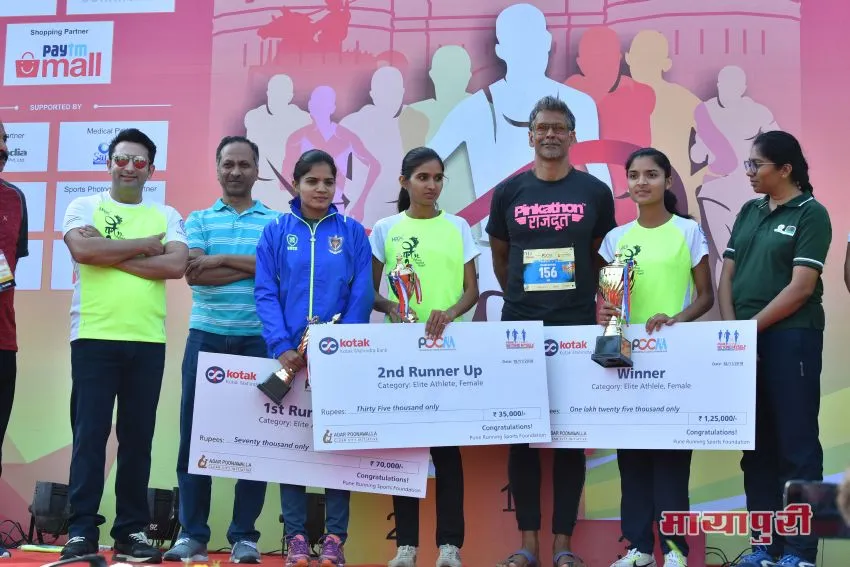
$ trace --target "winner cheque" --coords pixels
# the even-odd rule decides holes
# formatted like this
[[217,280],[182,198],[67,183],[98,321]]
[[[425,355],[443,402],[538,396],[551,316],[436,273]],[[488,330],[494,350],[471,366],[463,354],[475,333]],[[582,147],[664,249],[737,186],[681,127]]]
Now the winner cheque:
[[314,444],[317,451],[351,449],[482,445],[545,442],[550,440],[549,406],[541,322],[491,322],[487,323],[451,323],[439,340],[424,338],[425,325],[420,323],[356,325],[327,327],[308,346],[308,362],[313,396]]
[[756,361],[756,321],[708,322],[679,323],[647,336],[644,325],[625,327],[625,336],[631,344],[634,367],[602,368],[590,359],[600,326],[546,327],[545,350],[548,370],[551,411],[552,442],[533,445],[539,447],[618,449],[664,449],[753,450],[755,443]]
[[424,498],[429,469],[429,449],[412,449],[388,451],[353,451],[342,453],[314,453],[312,443],[311,392],[306,389],[304,373],[296,377],[282,406],[272,403],[258,391],[255,384],[280,368],[277,360],[201,352],[199,356],[189,462],[189,472],[194,474],[246,479],[299,485]]

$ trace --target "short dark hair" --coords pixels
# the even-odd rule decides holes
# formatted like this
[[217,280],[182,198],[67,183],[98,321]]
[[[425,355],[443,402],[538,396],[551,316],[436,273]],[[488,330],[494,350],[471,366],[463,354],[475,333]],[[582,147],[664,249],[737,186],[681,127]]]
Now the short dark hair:
[[143,132],[134,128],[121,130],[111,141],[108,147],[108,159],[112,159],[116,147],[119,143],[124,142],[136,143],[145,147],[148,151],[150,164],[154,164],[156,152],[156,146],[152,140]]
[[259,165],[259,149],[257,145],[246,137],[244,136],[224,136],[220,142],[216,150],[216,163],[219,164],[221,160],[221,153],[226,146],[236,143],[243,143],[248,145],[252,150],[255,160],[255,165]]
[[529,129],[533,129],[536,118],[539,112],[544,111],[553,111],[563,113],[567,119],[569,130],[575,130],[576,124],[576,120],[574,115],[565,102],[558,97],[549,95],[542,98],[536,103],[531,112],[529,118]]

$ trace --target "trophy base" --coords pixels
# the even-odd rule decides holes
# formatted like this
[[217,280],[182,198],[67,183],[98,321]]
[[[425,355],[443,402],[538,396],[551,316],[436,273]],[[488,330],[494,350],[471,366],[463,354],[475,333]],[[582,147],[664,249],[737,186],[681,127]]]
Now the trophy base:
[[623,336],[619,335],[601,336],[597,337],[595,350],[591,357],[592,360],[601,366],[606,368],[625,367],[633,367],[633,362],[631,359],[631,344]]
[[271,374],[264,382],[258,384],[257,388],[278,405],[280,405],[282,401],[291,388],[291,384],[287,384],[275,374]]

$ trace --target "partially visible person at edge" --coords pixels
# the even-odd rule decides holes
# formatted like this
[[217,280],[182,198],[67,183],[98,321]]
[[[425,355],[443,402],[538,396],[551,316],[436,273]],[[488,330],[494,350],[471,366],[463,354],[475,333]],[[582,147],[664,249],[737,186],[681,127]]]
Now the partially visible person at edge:
[[844,279],[845,285],[848,291],[850,291],[850,235],[849,235],[845,254],[844,271]]
[[[209,208],[193,212],[187,217],[186,228],[190,259],[185,278],[193,293],[193,303],[182,368],[182,392],[180,416],[180,439],[177,468],[180,503],[179,510],[181,533],[174,546],[163,555],[166,561],[208,562],[207,546],[211,535],[209,521],[212,477],[188,473],[198,359],[199,352],[218,353],[254,357],[267,357],[267,349],[254,301],[254,279],[256,247],[265,226],[280,215],[252,198],[252,188],[258,177],[259,150],[256,144],[241,136],[227,136],[220,141],[215,156],[217,177],[223,195]],[[236,483],[231,524],[226,537],[232,547],[230,561],[234,563],[260,563],[257,545],[260,535],[255,526],[265,502],[266,482],[239,479]]]
[[112,182],[110,191],[74,199],[66,210],[63,227],[64,239],[74,261],[75,279],[71,310],[71,420],[73,443],[69,485],[69,538],[60,555],[65,559],[98,553],[99,527],[106,520],[98,513],[104,487],[105,449],[112,426],[113,408],[117,400],[116,434],[119,441],[115,487],[116,517],[111,530],[115,562],[160,563],[161,553],[144,534],[151,521],[147,496],[151,464],[151,449],[165,362],[166,338],[166,280],[183,278],[187,265],[188,255],[184,223],[176,209],[144,198],[144,184],[155,171],[156,146],[146,134],[133,128],[121,131],[109,144],[107,166]]
[[[0,217],[4,222],[0,223],[0,475],[2,475],[2,445],[10,418],[14,399],[17,367],[16,358],[18,347],[16,340],[16,329],[14,305],[14,278],[17,262],[21,258],[28,256],[28,222],[26,202],[23,192],[12,184],[0,179]],[[7,145],[8,137],[3,124],[0,120],[0,174],[4,169],[10,154]],[[0,539],[0,559],[12,556]]]
[[[648,335],[679,322],[695,321],[712,308],[714,297],[708,260],[708,245],[700,225],[691,218],[678,213],[676,198],[672,191],[672,166],[667,156],[654,148],[643,148],[631,154],[625,163],[630,197],[638,206],[638,218],[609,232],[604,239],[599,254],[605,262],[610,264],[620,252],[622,261],[634,260],[636,286],[631,293],[629,320],[632,324],[644,325]],[[631,543],[626,555],[613,563],[610,567],[655,567],[653,523],[660,521],[662,511],[690,510],[689,485],[692,450],[649,450],[619,449],[617,455],[621,486],[621,524],[623,536]],[[689,550],[685,537],[658,535],[665,555],[663,567],[685,567]],[[606,326],[613,316],[623,314],[620,307],[604,302],[599,311],[599,324]]]
[[[536,103],[529,117],[529,145],[534,148],[534,168],[505,180],[494,189],[487,229],[490,239],[495,274],[504,294],[503,321],[542,321],[549,326],[596,324],[596,297],[600,264],[598,250],[604,236],[616,226],[613,193],[601,180],[572,167],[568,151],[575,142],[576,119],[564,102],[548,95]],[[498,565],[504,567],[535,567],[539,564],[539,550],[541,469],[539,451],[526,444],[510,445],[508,470],[509,482],[515,505],[518,528],[522,533],[522,547]],[[554,449],[553,478],[553,564],[557,567],[574,564],[579,560],[570,550],[585,479],[586,457],[583,449]],[[549,270],[553,256],[558,265]]]
[[[321,322],[328,322],[335,314],[341,314],[340,324],[368,323],[374,302],[371,272],[371,250],[364,227],[354,219],[340,214],[332,202],[336,184],[337,168],[331,156],[322,150],[310,150],[301,156],[294,167],[293,186],[299,195],[291,201],[291,211],[266,226],[257,248],[255,297],[258,312],[270,356],[279,360],[283,368],[298,372],[306,367],[306,361],[296,350],[310,317],[317,316]],[[281,484],[281,502],[287,548],[286,567],[308,567],[309,549],[306,537],[307,499],[304,486]],[[327,534],[322,539],[320,566],[325,567],[345,565],[343,547],[348,535],[350,491],[326,489],[325,496]]]
[[[398,256],[412,266],[421,284],[422,300],[418,303],[414,294],[411,298],[411,310],[420,322],[425,322],[426,337],[432,340],[440,339],[450,322],[458,320],[476,304],[479,296],[475,260],[480,252],[475,244],[469,224],[461,218],[438,209],[437,203],[444,185],[444,164],[438,154],[430,148],[421,147],[409,151],[402,161],[398,208],[399,214],[379,220],[371,233],[373,285],[376,293],[375,310],[386,314],[388,322],[401,323],[398,302],[381,296],[379,292],[382,280],[396,265]],[[464,480],[460,447],[433,447],[430,451],[436,474],[436,544],[439,550],[436,567],[461,567],[460,551],[465,535],[464,508]],[[388,567],[415,567],[419,543],[419,498],[392,496],[395,519],[397,555],[388,563]]]
[[[744,452],[741,460],[748,511],[777,511],[782,509],[784,484],[791,479],[813,481],[823,480],[823,452],[819,437],[820,380],[825,322],[822,275],[832,236],[830,217],[825,207],[814,198],[807,163],[799,143],[792,135],[782,131],[772,131],[757,135],[745,166],[754,192],[762,196],[746,203],[737,216],[725,253],[719,288],[719,303],[723,320],[756,320],[758,334],[757,349],[756,431],[755,450]],[[774,533],[771,545],[754,545],[751,553],[739,559],[739,567],[762,567],[768,560],[790,567],[815,567],[818,539],[814,534],[781,538]]]

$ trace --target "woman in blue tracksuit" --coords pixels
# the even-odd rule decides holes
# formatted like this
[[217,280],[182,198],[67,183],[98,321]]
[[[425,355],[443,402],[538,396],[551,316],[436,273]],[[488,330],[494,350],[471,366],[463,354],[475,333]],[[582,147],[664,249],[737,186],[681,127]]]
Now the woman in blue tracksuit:
[[[364,228],[360,223],[339,213],[332,201],[335,191],[337,170],[332,157],[322,150],[310,150],[301,156],[294,168],[293,185],[299,196],[291,202],[291,211],[266,226],[257,247],[255,285],[256,307],[270,355],[278,360],[284,368],[297,371],[305,367],[305,359],[295,351],[310,318],[317,316],[320,322],[327,322],[336,314],[341,313],[340,324],[368,323],[374,300],[370,244]],[[286,567],[308,567],[309,548],[306,536],[307,501],[304,487],[282,484],[281,489],[282,510],[288,551]],[[347,537],[350,492],[341,490],[326,489],[326,535],[323,539],[320,567],[344,566],[343,546]]]

